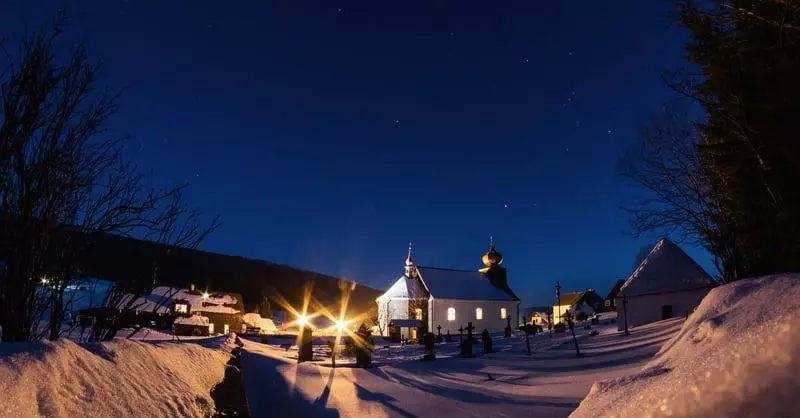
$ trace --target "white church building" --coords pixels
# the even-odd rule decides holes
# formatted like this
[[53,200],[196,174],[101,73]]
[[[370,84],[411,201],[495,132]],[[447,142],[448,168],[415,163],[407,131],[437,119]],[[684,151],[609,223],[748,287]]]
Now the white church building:
[[474,326],[473,334],[478,334],[486,329],[490,332],[502,332],[508,324],[515,328],[519,318],[519,299],[508,286],[506,269],[501,266],[502,256],[492,245],[482,258],[485,267],[475,270],[459,270],[419,266],[412,261],[410,245],[405,264],[405,273],[382,295],[377,298],[379,331],[384,336],[400,334],[404,338],[421,339],[425,332],[459,335],[459,328],[466,329],[470,321]]
[[618,328],[622,331],[627,323],[630,328],[669,318],[689,315],[716,283],[707,272],[675,244],[667,239],[661,239],[621,287],[615,298],[616,310],[618,314]]

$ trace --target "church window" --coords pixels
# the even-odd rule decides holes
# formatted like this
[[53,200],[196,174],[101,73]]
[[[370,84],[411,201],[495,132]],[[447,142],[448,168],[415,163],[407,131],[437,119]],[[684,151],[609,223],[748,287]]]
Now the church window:
[[454,308],[450,307],[447,311],[447,317],[448,321],[455,321],[455,319],[456,313]]
[[507,319],[507,309],[505,308],[501,308],[501,319],[503,319],[503,320]]
[[483,318],[483,309],[481,308],[476,308],[476,319],[478,320],[482,320]]
[[423,313],[421,308],[416,308],[415,311],[415,319],[418,320],[422,320],[422,317]]

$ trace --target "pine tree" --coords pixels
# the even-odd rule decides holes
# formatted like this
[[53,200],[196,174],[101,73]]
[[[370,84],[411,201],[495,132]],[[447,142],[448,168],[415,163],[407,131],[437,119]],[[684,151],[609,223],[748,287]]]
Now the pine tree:
[[800,188],[797,183],[800,179],[800,124],[795,123],[796,115],[800,114],[800,23],[800,7],[791,2],[782,0],[742,1],[719,1],[711,4],[680,0],[680,21],[692,33],[687,48],[687,60],[699,71],[672,81],[674,88],[702,104],[706,118],[698,126],[700,137],[699,151],[713,192],[720,197],[717,214],[718,235],[732,239],[731,255],[726,261],[734,278],[800,269]]

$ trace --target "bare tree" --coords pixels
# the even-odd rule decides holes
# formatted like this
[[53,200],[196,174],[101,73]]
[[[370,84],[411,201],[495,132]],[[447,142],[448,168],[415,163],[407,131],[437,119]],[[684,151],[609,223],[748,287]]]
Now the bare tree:
[[0,211],[3,240],[0,246],[0,257],[6,262],[6,271],[0,280],[0,318],[4,341],[19,341],[41,336],[40,322],[49,310],[49,338],[58,338],[65,312],[64,289],[80,275],[78,260],[98,237],[108,234],[154,239],[175,246],[194,246],[219,224],[216,218],[208,228],[200,226],[197,214],[186,209],[182,192],[186,185],[153,189],[125,153],[125,139],[108,139],[104,124],[117,110],[117,97],[96,90],[101,64],[90,59],[83,45],[72,48],[63,61],[59,42],[65,18],[58,16],[51,27],[25,36],[19,45],[18,62],[10,58],[8,68],[0,79],[0,106],[3,110],[0,128]]
[[624,205],[622,209],[629,214],[632,232],[635,237],[646,235],[676,235],[681,241],[702,246],[713,255],[716,270],[727,280],[734,280],[737,274],[737,250],[730,235],[730,220],[719,210],[721,198],[710,185],[709,178],[704,169],[698,149],[698,131],[685,114],[673,108],[666,108],[662,116],[653,120],[652,124],[643,132],[641,144],[622,157],[620,161],[620,175],[637,188],[639,198]]

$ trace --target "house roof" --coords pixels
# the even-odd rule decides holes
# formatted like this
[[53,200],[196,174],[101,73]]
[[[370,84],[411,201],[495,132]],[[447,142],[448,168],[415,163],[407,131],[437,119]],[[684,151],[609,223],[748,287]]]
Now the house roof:
[[492,284],[487,277],[478,271],[466,270],[457,270],[427,267],[417,267],[417,270],[429,292],[434,298],[443,299],[478,300],[501,300],[514,301],[518,299],[504,290],[499,289]]
[[614,299],[619,292],[621,287],[623,286],[626,281],[625,279],[621,279],[616,282],[614,286],[611,290],[608,295],[605,299],[607,300],[612,299]]
[[661,239],[621,287],[619,294],[629,296],[667,291],[686,290],[714,285],[715,283],[711,276],[680,248],[669,240]]
[[582,291],[578,292],[572,292],[561,296],[560,301],[561,306],[567,305],[571,306],[579,302],[588,292],[586,291]]
[[540,313],[545,314],[549,312],[552,313],[552,306],[535,306],[531,307],[528,307],[523,309],[524,314],[527,316],[531,315],[534,313]]
[[410,278],[404,275],[403,275],[383,294],[378,297],[377,300],[388,299],[419,298],[426,298],[429,296],[418,278]]
[[236,294],[211,292],[207,298],[203,298],[203,292],[174,288],[166,286],[158,286],[147,296],[141,296],[129,304],[133,295],[129,294],[122,297],[116,307],[129,309],[145,312],[168,313],[177,301],[184,301],[189,304],[192,313],[196,312],[234,314],[243,313],[244,309],[241,296]]

